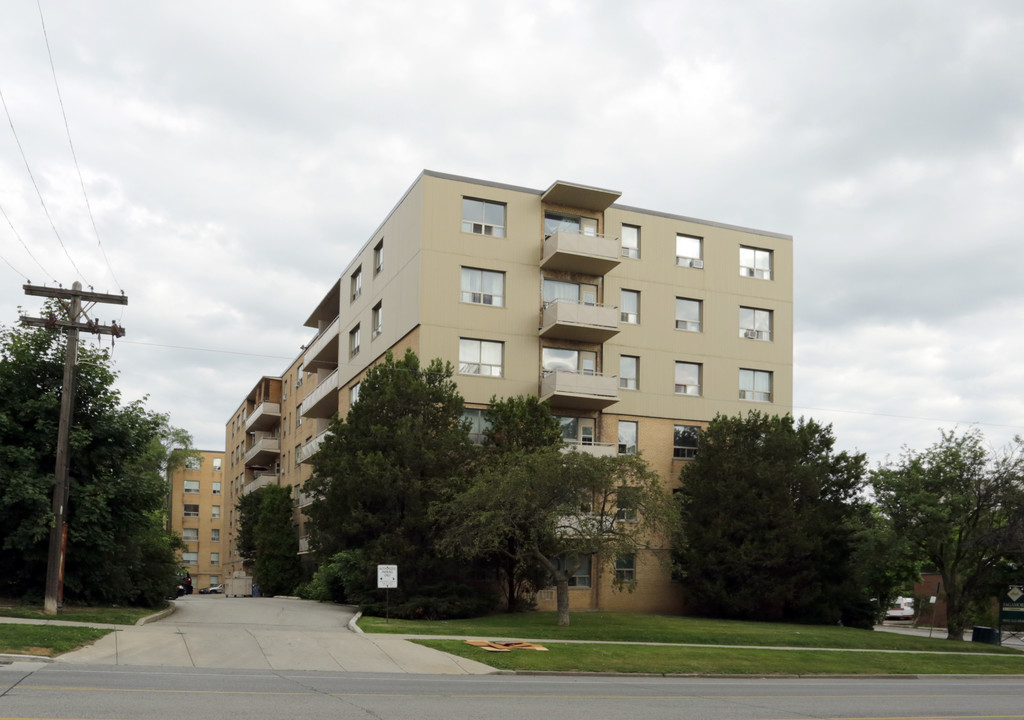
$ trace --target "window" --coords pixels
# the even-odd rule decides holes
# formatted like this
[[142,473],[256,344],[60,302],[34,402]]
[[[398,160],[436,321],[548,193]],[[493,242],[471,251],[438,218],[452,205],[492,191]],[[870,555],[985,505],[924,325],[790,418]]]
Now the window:
[[768,341],[772,341],[772,310],[767,310],[741,306],[739,310],[739,335],[743,338]]
[[361,265],[352,274],[350,280],[351,300],[354,301],[360,297],[362,288],[362,282]]
[[384,242],[382,238],[374,248],[373,258],[374,266],[374,275],[378,274],[382,271],[384,255]]
[[182,552],[182,564],[190,566],[198,566],[198,552]]
[[578,587],[589,588],[591,585],[591,558],[588,554],[587,556],[570,556],[555,558],[556,567],[560,570],[564,570],[575,567],[574,573],[568,580],[569,587]]
[[461,302],[488,305],[499,307],[503,306],[504,286],[504,273],[474,268],[462,267],[461,272]]
[[349,399],[350,405],[355,404],[359,398],[361,382],[356,382],[350,389],[350,397]]
[[545,304],[562,301],[578,304],[582,301],[585,305],[597,305],[597,285],[589,283],[576,283],[544,278],[542,289],[543,300]]
[[219,565],[220,556],[220,552],[210,552],[210,565],[214,566]]
[[360,327],[358,324],[349,332],[349,350],[350,358],[356,357],[360,350]]
[[687,235],[677,234],[676,241],[676,262],[677,266],[698,268],[703,268],[702,247],[702,238]]
[[589,236],[596,236],[598,223],[597,218],[582,217],[553,212],[545,212],[545,235],[550,235],[559,232],[564,232]]
[[618,424],[618,454],[623,455],[634,455],[637,453],[638,437],[638,423],[635,421],[624,421],[620,420]]
[[372,309],[372,324],[371,339],[378,337],[382,331],[383,316],[382,313],[382,302],[378,302]]
[[621,301],[620,305],[621,317],[621,322],[631,324],[638,324],[640,311],[640,292],[626,289],[621,291]]
[[198,532],[199,532],[197,528],[183,528],[182,533],[182,537],[183,541],[188,542],[198,542],[199,538]]
[[505,220],[506,208],[505,204],[468,198],[463,198],[462,205],[462,232],[498,237],[505,237]]
[[679,425],[674,426],[673,459],[690,459],[696,457],[697,453],[697,446],[700,430],[699,426]]
[[221,517],[221,505],[211,505],[211,518],[217,519]]
[[768,280],[772,280],[772,251],[768,250],[746,247],[741,246],[739,250],[740,264],[739,272],[741,276]]
[[677,330],[682,330],[692,332],[700,332],[702,325],[702,301],[693,299],[681,298],[676,297],[675,320],[675,326]]
[[201,457],[190,456],[185,458],[184,465],[184,469],[189,470],[199,470],[201,467]]
[[294,459],[294,464],[297,468],[300,464],[300,453],[302,446],[301,442],[295,446],[293,455]]
[[569,372],[590,375],[596,375],[597,352],[593,351],[579,351],[560,348],[544,347],[542,351],[542,368],[546,373],[557,372]]
[[199,517],[199,504],[183,504],[183,517]]
[[459,351],[459,373],[466,374],[483,375],[497,377],[503,377],[503,343],[499,342],[460,338]]
[[221,481],[212,481],[212,494],[221,494]]
[[616,516],[616,521],[627,522],[637,522],[637,495],[636,488],[625,486],[620,486],[616,493],[616,503],[617,507]]
[[212,469],[215,471],[222,471],[222,458],[212,458]]
[[638,374],[639,358],[635,356],[621,355],[619,367],[619,387],[623,389],[638,390]]
[[555,416],[560,425],[563,442],[574,444],[587,445],[594,445],[595,439],[595,422],[593,418],[580,418],[568,416]]
[[215,528],[211,530],[211,542],[220,542],[220,528]]
[[187,494],[198,494],[200,491],[200,481],[188,480],[184,480],[184,492]]
[[772,372],[748,369],[739,369],[739,399],[762,402],[772,402]]
[[639,258],[639,249],[640,227],[623,224],[621,230],[621,256],[634,259]]
[[619,555],[616,560],[615,573],[615,583],[631,583],[635,582],[636,576],[636,558],[635,554],[627,554],[625,555]]
[[477,409],[465,408],[462,417],[468,421],[470,425],[469,434],[470,440],[475,444],[483,444],[485,437],[485,433],[491,426],[490,422],[486,417],[486,412],[482,409]]
[[701,396],[701,365],[697,363],[681,362],[675,362],[675,393],[683,395]]
[[219,576],[215,575],[210,575],[209,578],[209,582],[211,587],[215,585],[219,584]]

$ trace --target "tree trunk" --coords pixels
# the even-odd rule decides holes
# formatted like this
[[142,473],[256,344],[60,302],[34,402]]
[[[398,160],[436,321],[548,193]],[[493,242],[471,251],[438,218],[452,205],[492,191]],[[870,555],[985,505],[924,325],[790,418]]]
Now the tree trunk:
[[560,573],[563,577],[559,577],[556,582],[557,625],[561,627],[570,625],[568,578],[564,576],[564,573]]
[[945,595],[947,615],[947,639],[952,640],[962,641],[965,627],[968,618],[969,606],[958,576],[952,572],[941,572],[945,589]]

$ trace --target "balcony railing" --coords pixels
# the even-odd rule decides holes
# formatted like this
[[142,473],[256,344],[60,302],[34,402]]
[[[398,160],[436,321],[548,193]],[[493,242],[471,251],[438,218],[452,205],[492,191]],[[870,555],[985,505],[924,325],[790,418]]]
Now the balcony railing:
[[334,319],[314,340],[307,349],[304,358],[304,366],[306,370],[313,371],[320,369],[332,368],[337,366],[339,357],[339,338],[340,316]]
[[247,466],[262,466],[272,464],[280,454],[280,438],[266,434],[260,433],[256,433],[256,437],[253,445],[245,454],[243,463]]
[[247,495],[257,490],[270,485],[275,485],[279,484],[279,476],[275,473],[259,473],[254,479],[243,487],[242,491],[242,495]]
[[550,401],[553,406],[593,410],[606,408],[618,401],[618,383],[616,377],[597,374],[590,374],[561,371],[543,373],[540,385],[540,401]]
[[579,441],[566,441],[562,449],[563,452],[580,452],[588,454],[595,457],[616,457],[618,449],[616,443],[596,443],[592,442],[588,443]]
[[617,307],[580,303],[576,301],[562,299],[546,303],[543,310],[541,336],[546,337],[596,343],[602,343],[619,333],[619,313]]
[[325,430],[312,438],[299,449],[298,454],[298,460],[300,463],[309,461],[317,452],[328,432]]
[[280,422],[281,414],[281,408],[279,403],[261,402],[253,411],[249,416],[246,421],[245,427],[246,431],[263,431],[271,429]]
[[621,261],[621,248],[619,240],[598,235],[588,235],[567,231],[558,231],[545,236],[541,267],[548,270],[573,271],[593,275],[603,275],[616,267]]
[[337,369],[327,376],[302,402],[302,415],[306,418],[331,418],[338,410],[338,404],[337,395],[339,375]]

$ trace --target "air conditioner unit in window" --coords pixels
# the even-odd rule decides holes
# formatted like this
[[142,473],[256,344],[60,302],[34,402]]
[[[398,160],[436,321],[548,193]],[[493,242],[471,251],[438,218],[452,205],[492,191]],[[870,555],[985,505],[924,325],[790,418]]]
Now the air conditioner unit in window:
[[693,259],[691,265],[694,268],[699,269],[703,269],[704,264],[702,259]]
[[677,266],[684,267],[688,267],[692,266],[693,259],[688,257],[676,256],[676,262]]
[[747,267],[740,267],[740,274],[747,277],[754,277],[755,273],[753,268]]
[[753,339],[758,339],[758,332],[755,330],[744,330],[743,335],[744,338]]

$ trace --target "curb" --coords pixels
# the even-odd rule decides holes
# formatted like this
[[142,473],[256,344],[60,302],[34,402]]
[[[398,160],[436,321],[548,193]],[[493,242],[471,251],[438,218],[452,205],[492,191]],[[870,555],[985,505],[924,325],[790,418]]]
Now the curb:
[[32,655],[24,655],[0,653],[0,663],[5,664],[18,661],[23,662],[28,661],[28,662],[51,663],[55,662],[54,658],[44,656]]
[[360,609],[349,621],[347,625],[349,630],[355,633],[360,634],[364,634],[364,631],[357,624],[363,613]]
[[160,620],[172,614],[176,611],[176,605],[172,600],[169,607],[154,614],[139,619],[135,624],[135,626],[142,626],[146,624]]

